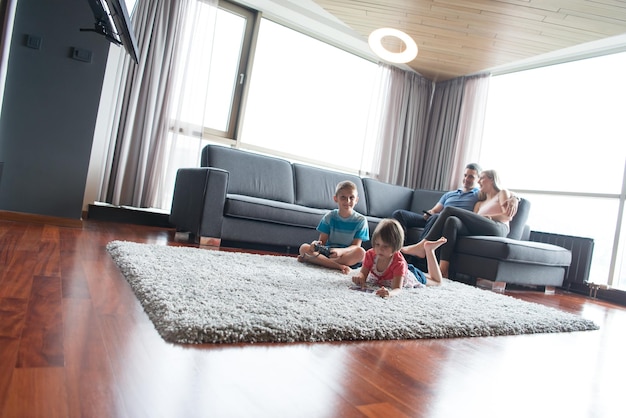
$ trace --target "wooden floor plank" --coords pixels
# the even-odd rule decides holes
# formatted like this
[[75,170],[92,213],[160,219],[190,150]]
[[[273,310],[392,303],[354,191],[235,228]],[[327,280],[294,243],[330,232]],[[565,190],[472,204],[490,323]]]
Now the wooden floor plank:
[[64,366],[61,282],[60,278],[55,277],[34,276],[33,284],[25,321],[24,329],[22,333],[19,353],[16,367],[21,368]]
[[2,417],[31,417],[64,418],[68,416],[65,372],[62,367],[51,368],[44,367],[40,368],[22,368],[14,370],[11,383],[2,411]]
[[70,417],[113,417],[126,416],[116,380],[112,372],[110,360],[102,334],[98,316],[94,310],[90,300],[81,298],[66,298],[63,303],[65,368],[67,379],[68,407]]
[[11,255],[11,259],[0,274],[0,297],[9,298],[28,299],[32,289],[32,283],[36,261],[36,253],[32,253],[21,251],[17,251]]
[[74,298],[89,299],[90,295],[87,281],[85,279],[85,272],[83,268],[84,258],[84,250],[90,247],[83,240],[79,230],[68,228],[62,228],[60,232],[60,243],[59,247],[60,256],[59,265],[61,278],[63,298]]
[[0,266],[4,267],[9,264],[14,253],[16,247],[19,240],[22,235],[21,228],[16,228],[12,229],[5,225],[0,225]]
[[38,252],[37,262],[35,265],[34,272],[36,275],[52,277],[60,277],[60,253],[58,240],[54,241],[47,240],[41,242]]
[[19,339],[21,336],[27,311],[28,303],[28,299],[8,298],[0,298],[0,337],[5,337]]
[[[19,338],[15,338],[0,336],[0,411],[3,411],[4,405],[6,401],[16,364],[20,341]],[[8,415],[0,414],[3,417]]]

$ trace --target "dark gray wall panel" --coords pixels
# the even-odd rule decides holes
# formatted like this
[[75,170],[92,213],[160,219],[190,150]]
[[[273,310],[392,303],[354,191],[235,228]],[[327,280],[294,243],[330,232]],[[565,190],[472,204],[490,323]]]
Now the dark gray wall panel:
[[[0,210],[6,210],[50,216],[80,219],[94,130],[109,44],[103,37],[91,32],[81,32],[79,28],[92,28],[94,22],[88,2],[84,0],[20,0],[17,7],[10,52],[2,112],[0,119],[0,162],[4,163],[3,174],[0,183]],[[91,53],[91,63],[72,58],[74,47]],[[28,36],[41,39],[39,50],[28,46]]]

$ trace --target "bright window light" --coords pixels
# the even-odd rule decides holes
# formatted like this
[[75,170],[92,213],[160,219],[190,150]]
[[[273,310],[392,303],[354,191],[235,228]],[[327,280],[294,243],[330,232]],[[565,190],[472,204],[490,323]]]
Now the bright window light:
[[261,23],[251,77],[241,138],[243,146],[254,146],[288,158],[355,172],[362,168],[369,169],[372,162],[363,162],[370,104],[378,68],[376,64],[265,19]]

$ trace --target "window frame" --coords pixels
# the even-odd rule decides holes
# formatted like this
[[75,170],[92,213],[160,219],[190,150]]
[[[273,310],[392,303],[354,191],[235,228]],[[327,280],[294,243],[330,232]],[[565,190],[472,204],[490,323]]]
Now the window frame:
[[245,97],[248,75],[251,69],[252,57],[255,41],[257,35],[261,12],[224,0],[218,1],[218,8],[246,18],[246,23],[239,58],[239,64],[237,70],[237,76],[240,80],[235,82],[235,87],[230,104],[230,116],[228,122],[226,131],[215,129],[210,127],[202,126],[202,139],[224,141],[231,144],[237,142],[237,136],[243,115],[243,111],[245,104]]

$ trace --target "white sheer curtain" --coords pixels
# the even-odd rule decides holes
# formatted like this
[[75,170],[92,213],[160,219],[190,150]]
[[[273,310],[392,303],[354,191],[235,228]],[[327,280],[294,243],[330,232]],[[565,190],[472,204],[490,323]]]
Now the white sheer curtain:
[[8,65],[8,61],[11,41],[12,37],[15,11],[17,4],[17,0],[0,1],[0,110],[2,107],[3,97],[4,93],[6,73]]
[[447,189],[454,189],[458,187],[462,178],[465,167],[470,162],[480,163],[478,160],[482,138],[490,78],[490,74],[484,74],[465,78],[463,90],[463,97],[461,105],[458,131],[456,141],[456,146],[453,161],[453,167]]
[[177,87],[178,74],[184,70],[190,55],[188,40],[196,24],[210,30],[214,27],[214,11],[212,21],[200,21],[199,8],[208,4],[216,10],[217,0],[204,1],[196,0],[166,0],[155,2],[147,0],[138,0],[133,15],[133,26],[137,37],[140,58],[137,65],[133,64],[127,56],[123,59],[120,71],[120,101],[114,115],[110,149],[107,157],[106,172],[111,175],[104,182],[102,200],[117,205],[126,205],[138,207],[159,207],[167,209],[167,199],[162,192],[167,176],[172,170],[172,158],[168,152],[180,135],[171,134],[172,117],[179,113],[184,99],[185,90]]
[[202,138],[206,105],[209,87],[209,74],[211,70],[211,59],[213,50],[215,25],[217,14],[218,0],[194,0],[189,7],[183,28],[183,35],[177,62],[178,67],[173,82],[167,89],[171,89],[170,105],[167,110],[167,125],[160,133],[164,138],[157,143],[157,157],[148,179],[148,200],[153,206],[166,210],[170,210],[177,170],[182,167],[199,167],[201,151],[204,144]]
[[415,73],[404,71],[381,63],[381,76],[379,102],[378,108],[381,114],[379,124],[378,140],[376,142],[374,156],[374,176],[382,181],[417,188],[418,170],[425,146],[425,129],[427,125],[433,83]]

